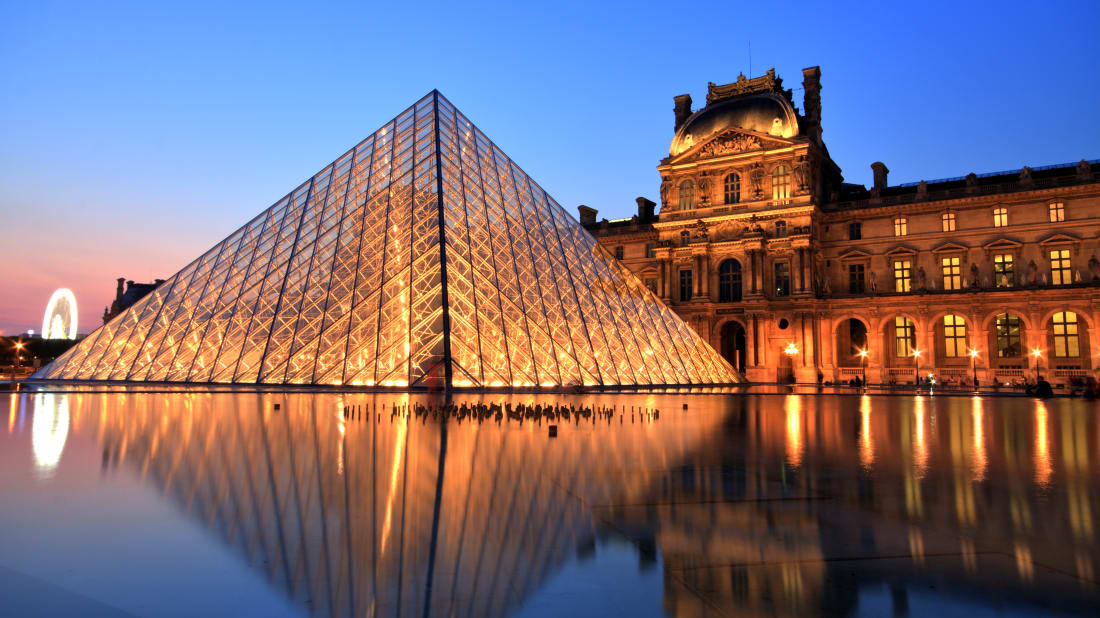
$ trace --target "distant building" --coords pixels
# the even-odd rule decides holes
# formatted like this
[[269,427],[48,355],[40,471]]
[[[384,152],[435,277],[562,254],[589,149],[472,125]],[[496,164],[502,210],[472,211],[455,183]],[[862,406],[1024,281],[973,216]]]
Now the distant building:
[[117,279],[116,297],[109,308],[105,307],[103,318],[105,324],[152,291],[162,283],[164,279],[157,279],[152,283],[139,283],[121,278]]
[[980,380],[1014,381],[1034,376],[1035,362],[1053,383],[1095,374],[1097,348],[1093,334],[1100,319],[1100,161],[1091,161],[890,186],[886,164],[875,162],[873,188],[846,183],[822,140],[819,68],[803,70],[805,96],[801,113],[773,69],[763,76],[708,87],[707,105],[692,112],[690,95],[675,96],[675,134],[668,156],[660,162],[660,213],[653,214],[654,203],[639,197],[639,213],[630,219],[596,221],[596,210],[581,205],[580,219],[590,233],[752,381],[848,380],[862,374],[860,350],[866,351],[866,378],[871,382],[913,382],[916,375],[963,381],[976,372]]

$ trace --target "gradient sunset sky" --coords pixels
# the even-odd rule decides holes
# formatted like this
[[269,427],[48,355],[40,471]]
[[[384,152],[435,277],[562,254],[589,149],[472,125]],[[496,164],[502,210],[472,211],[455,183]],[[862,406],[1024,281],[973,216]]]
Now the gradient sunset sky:
[[674,94],[690,93],[701,106],[708,81],[724,83],[774,67],[802,106],[801,69],[818,64],[822,69],[824,138],[847,181],[868,184],[876,159],[889,165],[891,184],[1100,158],[1100,2],[922,3],[899,9],[894,3],[639,2],[455,3],[180,3],[61,3],[0,0],[0,214],[5,244],[0,265],[0,334],[39,330],[46,302],[55,287],[73,288],[80,307],[80,332],[93,331],[113,296],[116,276],[143,281],[168,277],[433,88],[437,88],[563,205],[588,204],[610,218],[632,215],[636,195],[657,199],[659,180],[655,167],[672,139]]

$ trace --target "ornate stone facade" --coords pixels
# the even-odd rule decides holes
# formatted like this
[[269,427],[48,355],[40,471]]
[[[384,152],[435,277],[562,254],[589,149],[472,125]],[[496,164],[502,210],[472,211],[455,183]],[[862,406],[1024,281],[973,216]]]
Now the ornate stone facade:
[[819,68],[803,70],[805,96],[801,113],[775,73],[708,88],[707,106],[692,112],[690,95],[676,96],[676,133],[668,155],[657,168],[661,177],[659,214],[643,212],[629,220],[597,221],[591,211],[585,226],[731,362],[755,382],[845,380],[864,375],[869,382],[912,382],[917,375],[951,381],[1011,382],[1034,378],[1036,369],[1057,385],[1097,373],[1100,342],[1092,335],[1100,322],[1100,169],[1095,161],[889,186],[887,166],[874,162],[874,187],[847,184],[822,141]]

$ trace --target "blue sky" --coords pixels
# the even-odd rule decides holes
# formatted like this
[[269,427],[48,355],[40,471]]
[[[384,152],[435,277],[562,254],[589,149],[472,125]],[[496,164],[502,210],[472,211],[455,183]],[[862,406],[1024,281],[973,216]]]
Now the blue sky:
[[819,64],[822,70],[824,139],[849,182],[870,183],[870,162],[881,159],[890,167],[892,184],[1100,157],[1099,3],[780,3],[411,3],[303,4],[235,3],[58,3],[1,1],[0,15],[0,218],[9,234],[9,255],[0,266],[0,333],[35,328],[52,288],[71,286],[81,304],[82,331],[88,331],[112,296],[115,276],[146,280],[171,274],[434,87],[439,89],[565,206],[587,203],[609,217],[630,216],[636,196],[658,197],[657,164],[672,137],[672,96],[688,92],[701,104],[709,81],[728,82],[745,72],[754,76],[774,66],[801,105],[801,68]]

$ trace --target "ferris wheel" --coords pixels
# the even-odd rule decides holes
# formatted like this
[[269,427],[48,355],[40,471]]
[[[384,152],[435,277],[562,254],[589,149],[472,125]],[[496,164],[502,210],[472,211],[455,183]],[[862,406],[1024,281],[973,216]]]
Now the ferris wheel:
[[42,335],[43,339],[75,339],[77,334],[77,306],[75,296],[69,288],[61,288],[54,291],[50,298],[43,318]]

